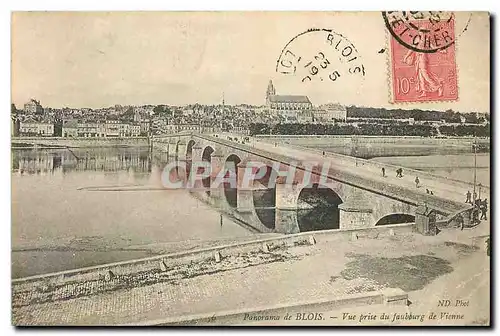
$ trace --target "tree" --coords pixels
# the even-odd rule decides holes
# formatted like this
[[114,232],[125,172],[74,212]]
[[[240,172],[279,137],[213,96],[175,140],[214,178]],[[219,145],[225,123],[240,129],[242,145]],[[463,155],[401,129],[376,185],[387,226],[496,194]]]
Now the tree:
[[164,109],[164,105],[156,105],[158,106],[154,107],[153,111],[155,115],[159,115],[163,113]]
[[170,116],[172,115],[172,112],[170,108],[168,108],[170,107],[166,105],[162,106],[164,107],[163,113],[164,115],[169,117]]
[[132,107],[128,107],[128,109],[122,114],[122,118],[126,120],[131,121],[134,119],[134,108]]
[[17,109],[14,103],[12,103],[11,106],[11,114],[15,114],[17,113]]

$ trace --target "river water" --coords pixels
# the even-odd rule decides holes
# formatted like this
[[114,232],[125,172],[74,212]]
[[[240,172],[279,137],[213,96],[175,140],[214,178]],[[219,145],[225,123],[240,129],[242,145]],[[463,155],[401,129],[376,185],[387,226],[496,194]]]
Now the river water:
[[[165,244],[176,249],[192,248],[200,245],[203,241],[226,240],[254,235],[225,217],[222,226],[220,214],[183,190],[171,191],[161,190],[160,166],[151,161],[146,150],[137,148],[110,149],[36,150],[12,150],[12,278],[89,266],[153,255],[158,244]],[[89,187],[114,187],[122,191],[91,191]],[[138,186],[146,190],[123,191]]]

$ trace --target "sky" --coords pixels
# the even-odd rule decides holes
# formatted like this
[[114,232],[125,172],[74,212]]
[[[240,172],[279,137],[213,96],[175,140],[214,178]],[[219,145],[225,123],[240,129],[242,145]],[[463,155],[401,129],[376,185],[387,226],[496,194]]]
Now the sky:
[[[379,12],[351,13],[347,12],[127,12],[15,12],[12,16],[12,100],[19,109],[31,98],[39,99],[44,107],[103,107],[117,104],[126,105],[159,104],[180,105],[193,103],[220,104],[223,93],[227,104],[265,104],[265,93],[269,80],[273,80],[278,94],[306,94],[315,105],[332,102],[347,105],[410,109],[415,108],[424,109],[489,112],[489,21],[486,13],[458,14],[456,25],[459,36],[455,47],[459,87],[459,100],[454,102],[391,104],[389,35]],[[324,40],[317,34],[305,34],[290,45],[296,53],[311,58],[323,51],[330,60],[329,70],[338,69],[343,74],[335,83],[329,80],[302,83],[304,72],[294,75],[284,75],[276,72],[276,63],[285,45],[298,34],[312,28],[328,28],[345,37],[356,48],[359,59],[365,70],[365,76],[349,76],[335,51],[325,49]],[[461,27],[465,27],[465,17],[472,17],[467,30],[461,34]]]

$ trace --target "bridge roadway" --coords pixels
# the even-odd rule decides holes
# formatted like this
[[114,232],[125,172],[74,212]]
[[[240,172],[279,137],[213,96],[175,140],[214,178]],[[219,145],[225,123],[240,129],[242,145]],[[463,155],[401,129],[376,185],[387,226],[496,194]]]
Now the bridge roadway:
[[[299,167],[309,162],[318,163],[328,162],[330,166],[327,177],[345,183],[363,187],[368,190],[415,205],[427,204],[431,208],[446,216],[451,216],[471,208],[469,204],[465,203],[465,195],[469,189],[472,193],[473,185],[465,182],[449,179],[439,176],[402,167],[403,171],[403,178],[396,177],[395,166],[380,163],[338,154],[326,153],[324,157],[319,151],[280,143],[272,143],[264,141],[257,141],[253,138],[245,145],[211,136],[194,134],[193,136],[249,152],[255,155],[289,164],[297,163]],[[489,195],[489,188],[482,186],[483,195]],[[416,188],[415,179],[418,175],[420,182],[420,187]],[[386,176],[382,177],[381,166],[386,167]],[[433,195],[427,194],[426,189],[432,191]]]
[[[327,161],[336,169],[349,171],[367,179],[375,180],[384,183],[389,183],[427,196],[426,189],[432,190],[436,196],[439,195],[446,198],[460,203],[464,202],[465,195],[468,189],[465,184],[462,186],[449,184],[444,177],[442,181],[425,179],[425,176],[414,171],[410,174],[405,174],[405,169],[403,169],[403,178],[396,177],[396,172],[386,169],[386,177],[382,176],[381,168],[364,164],[368,160],[362,159],[354,159],[359,163],[346,162],[333,159],[317,154],[282,145],[274,147],[273,143],[257,142],[255,147],[272,152],[279,152],[287,156],[297,158],[303,161]],[[420,184],[419,188],[416,187],[415,180],[415,176],[419,176]]]

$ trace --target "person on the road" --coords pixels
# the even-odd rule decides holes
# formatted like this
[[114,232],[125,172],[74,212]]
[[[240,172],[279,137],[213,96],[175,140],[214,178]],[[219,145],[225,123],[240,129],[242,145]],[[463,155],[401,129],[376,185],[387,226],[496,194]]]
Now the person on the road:
[[396,171],[397,174],[396,177],[400,177],[401,179],[403,177],[402,172],[403,172],[402,168],[398,168]]
[[419,188],[420,181],[418,177],[418,175],[415,179],[416,188]]
[[479,222],[479,209],[477,205],[475,205],[472,213],[473,215],[473,221],[472,219],[473,224],[478,224]]
[[487,220],[487,209],[488,211],[487,199],[484,199],[481,203],[480,207],[481,215],[480,220]]
[[471,193],[469,189],[466,194],[466,199],[465,203],[472,203],[471,198]]
[[383,175],[381,176],[386,177],[385,172],[385,167],[383,167],[381,168],[382,174]]
[[465,219],[464,221],[463,215],[459,215],[457,218],[458,221],[461,229],[462,232],[464,228]]

